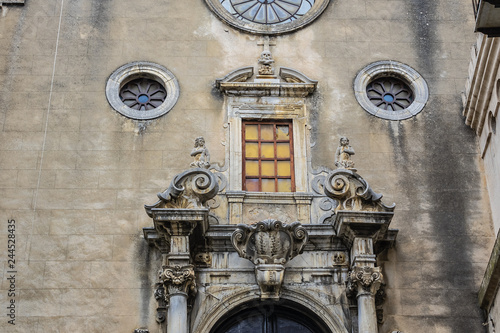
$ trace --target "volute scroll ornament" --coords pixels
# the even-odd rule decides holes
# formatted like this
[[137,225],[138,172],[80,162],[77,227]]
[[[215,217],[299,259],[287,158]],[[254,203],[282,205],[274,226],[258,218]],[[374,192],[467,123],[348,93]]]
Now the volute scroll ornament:
[[203,137],[198,137],[195,141],[195,146],[191,153],[195,160],[190,164],[191,168],[175,176],[168,188],[164,191],[158,194],[159,201],[152,205],[145,205],[146,213],[153,218],[152,208],[186,208],[190,209],[207,208],[207,201],[215,197],[219,190],[219,181],[217,176],[208,170],[210,166],[210,155],[206,147]]

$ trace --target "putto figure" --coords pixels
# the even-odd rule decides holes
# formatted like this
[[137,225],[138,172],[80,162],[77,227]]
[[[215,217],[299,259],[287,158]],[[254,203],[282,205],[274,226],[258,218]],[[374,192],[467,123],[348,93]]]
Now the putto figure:
[[349,139],[346,137],[341,137],[340,142],[340,144],[336,151],[335,158],[335,165],[336,165],[338,169],[352,169],[355,171],[354,167],[354,163],[351,159],[351,155],[355,155],[354,149],[350,146],[349,145]]
[[260,75],[274,75],[274,60],[270,51],[266,50],[261,53],[259,60],[258,58],[258,62],[260,66],[260,67],[258,71]]
[[194,157],[194,161],[190,164],[190,167],[208,169],[210,166],[210,155],[208,150],[205,145],[205,141],[203,137],[196,137],[194,147],[190,155]]

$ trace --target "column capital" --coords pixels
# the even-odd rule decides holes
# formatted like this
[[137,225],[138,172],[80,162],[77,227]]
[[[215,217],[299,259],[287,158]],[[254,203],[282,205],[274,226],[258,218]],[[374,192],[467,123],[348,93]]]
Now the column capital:
[[182,266],[177,265],[173,266],[164,266],[160,272],[160,280],[165,286],[168,291],[169,296],[176,294],[184,294],[187,296],[196,294],[196,286],[194,269],[194,265],[188,265]]
[[383,276],[380,267],[360,266],[354,266],[349,275],[348,282],[351,289],[357,291],[357,297],[365,295],[375,296],[380,287],[383,283]]

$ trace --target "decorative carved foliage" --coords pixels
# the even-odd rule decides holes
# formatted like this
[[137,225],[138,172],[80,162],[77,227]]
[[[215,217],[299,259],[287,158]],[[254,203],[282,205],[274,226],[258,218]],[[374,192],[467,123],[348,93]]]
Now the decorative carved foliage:
[[157,311],[156,320],[159,323],[164,322],[166,318],[166,312],[168,303],[167,298],[167,296],[165,292],[165,289],[162,283],[159,283],[156,290],[155,291],[154,296],[158,303]]
[[191,294],[191,295],[196,293],[196,286],[194,270],[192,265],[181,266],[175,265],[177,266],[170,266],[164,267],[160,273],[160,279],[167,288],[168,292],[170,295],[178,293]]
[[357,296],[369,293],[370,295],[374,296],[379,289],[383,282],[383,276],[379,267],[362,266],[364,267],[355,266],[352,270],[349,275],[349,285],[351,290],[357,291]]
[[298,221],[288,225],[276,220],[268,219],[252,225],[239,224],[237,229],[233,233],[231,239],[234,247],[242,258],[246,258],[256,264],[284,264],[297,255],[301,253],[308,238],[307,232]]
[[382,194],[374,192],[366,181],[358,174],[351,170],[343,169],[338,169],[328,174],[324,182],[324,191],[327,196],[338,201],[339,205],[335,209],[335,211],[341,210],[360,211],[383,211],[381,212],[393,211],[395,206],[387,206],[381,202]]
[[217,178],[214,174],[206,169],[198,168],[193,168],[176,175],[167,190],[158,194],[160,200],[153,205],[149,206],[145,206],[146,211],[151,218],[152,214],[151,208],[188,208],[193,209],[202,208],[206,208],[206,202],[214,197],[218,192],[219,188]]

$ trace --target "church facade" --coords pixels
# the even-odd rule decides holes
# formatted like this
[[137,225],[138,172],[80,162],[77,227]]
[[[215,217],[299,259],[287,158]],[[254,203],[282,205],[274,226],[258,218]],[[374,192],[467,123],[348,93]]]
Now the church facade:
[[474,33],[475,19],[470,1],[338,0],[242,0],[130,1],[29,0],[0,2],[0,135],[0,211],[4,226],[0,234],[3,267],[0,302],[5,314],[0,322],[0,332],[166,332],[170,333],[301,332],[391,333],[398,332],[494,332],[496,319],[496,253],[497,213],[496,78],[498,65],[496,38]]

